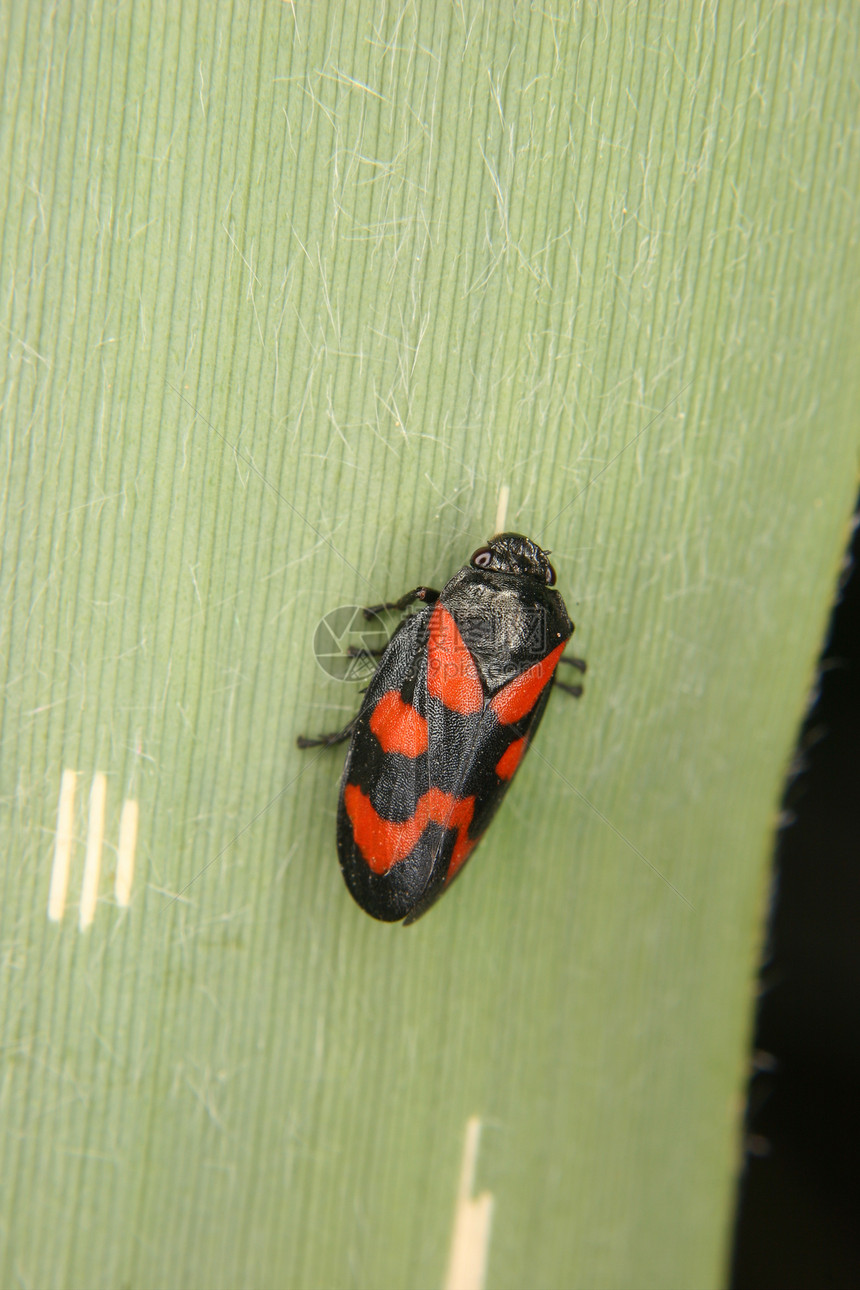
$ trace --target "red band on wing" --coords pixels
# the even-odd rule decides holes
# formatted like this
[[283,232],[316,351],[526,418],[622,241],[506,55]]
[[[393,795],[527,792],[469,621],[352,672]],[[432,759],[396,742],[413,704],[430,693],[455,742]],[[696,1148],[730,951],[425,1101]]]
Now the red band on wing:
[[526,748],[526,736],[512,742],[498,762],[495,769],[497,777],[504,780],[510,780],[518,767]]
[[428,747],[427,721],[410,704],[404,703],[398,691],[392,690],[382,694],[373,711],[368,725],[385,753],[396,752],[415,759],[426,752]]
[[469,803],[468,819],[458,829],[458,835],[452,853],[445,881],[446,885],[450,882],[466,860],[476,844],[477,839],[470,839],[467,833],[468,825],[471,820],[473,811],[473,799],[462,799],[460,804]]
[[566,643],[563,642],[543,659],[502,688],[491,701],[490,705],[502,724],[512,724],[529,713],[553,675]]
[[474,845],[466,833],[473,817],[475,801],[474,797],[458,799],[436,788],[432,788],[420,797],[413,816],[405,822],[388,821],[377,814],[369,797],[356,785],[348,783],[344,789],[344,804],[352,825],[355,842],[369,868],[376,874],[385,874],[397,863],[406,858],[418,842],[427,824],[434,821],[447,829],[457,829],[457,835],[446,880],[450,879],[466,858]]
[[464,714],[481,712],[484,702],[483,691],[474,661],[453,618],[440,602],[435,608],[430,621],[427,672],[428,691],[440,700],[449,709]]

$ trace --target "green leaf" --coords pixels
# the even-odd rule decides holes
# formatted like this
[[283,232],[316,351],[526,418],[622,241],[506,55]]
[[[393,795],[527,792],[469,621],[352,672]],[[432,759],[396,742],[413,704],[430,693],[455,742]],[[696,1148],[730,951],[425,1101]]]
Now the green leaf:
[[[480,1121],[469,1195],[492,1195],[492,1227],[470,1249],[489,1287],[714,1286],[722,1279],[739,1153],[747,1042],[779,793],[823,634],[856,485],[858,378],[858,12],[851,6],[481,6],[12,4],[0,6],[4,68],[0,140],[3,504],[2,627],[2,1136],[0,1281],[19,1286],[443,1286],[455,1224],[467,1123]],[[578,706],[557,696],[499,817],[456,889],[414,928],[376,925],[348,899],[333,849],[339,754],[298,752],[295,735],[345,723],[359,695],[314,662],[313,632],[326,611],[441,583],[491,534],[501,489],[511,490],[506,523],[549,546],[590,672]]]

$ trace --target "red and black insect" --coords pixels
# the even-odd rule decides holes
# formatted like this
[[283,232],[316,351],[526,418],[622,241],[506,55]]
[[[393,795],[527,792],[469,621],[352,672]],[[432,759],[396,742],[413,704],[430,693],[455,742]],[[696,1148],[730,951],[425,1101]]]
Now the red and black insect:
[[555,681],[557,665],[565,661],[584,673],[585,661],[562,654],[574,628],[560,594],[553,588],[557,577],[545,551],[523,535],[504,532],[479,549],[440,592],[422,585],[396,601],[367,609],[368,616],[423,600],[425,607],[405,619],[388,642],[356,718],[342,731],[315,739],[298,738],[300,748],[351,741],[341,781],[337,825],[338,855],[346,883],[358,904],[376,919],[412,923],[450,886],[488,827],[542,718],[553,683],[578,697],[582,687]]

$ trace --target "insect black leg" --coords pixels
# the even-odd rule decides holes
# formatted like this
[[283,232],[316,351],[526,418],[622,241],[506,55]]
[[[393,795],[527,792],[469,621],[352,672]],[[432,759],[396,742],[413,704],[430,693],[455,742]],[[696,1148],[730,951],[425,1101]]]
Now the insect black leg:
[[[585,660],[572,655],[562,656],[559,662],[567,664],[575,668],[582,673],[585,673],[587,665]],[[555,684],[560,688],[576,698],[582,697],[583,687],[581,684],[572,684],[556,680]]]
[[559,681],[555,681],[556,686],[576,698],[581,697],[583,690],[583,686],[579,684],[570,684]]
[[299,735],[296,740],[297,745],[301,750],[315,747],[331,747],[343,742],[351,737],[355,724],[356,718],[353,718],[343,730],[326,734],[311,738]]
[[439,598],[440,592],[434,589],[424,586],[419,586],[406,594],[396,601],[392,602],[385,602],[364,608],[364,616],[369,619],[381,612],[388,610],[403,610],[416,600],[420,600],[429,605],[434,603]]
[[386,646],[374,649],[356,646],[349,646],[345,652],[348,657],[358,659],[365,659],[380,658],[385,652]]

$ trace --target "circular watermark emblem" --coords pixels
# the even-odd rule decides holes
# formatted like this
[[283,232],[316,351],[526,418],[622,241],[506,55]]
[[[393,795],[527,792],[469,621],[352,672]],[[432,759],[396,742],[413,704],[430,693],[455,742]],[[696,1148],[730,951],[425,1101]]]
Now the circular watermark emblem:
[[368,619],[362,607],[350,605],[339,607],[327,613],[318,624],[314,634],[313,649],[318,664],[327,675],[342,681],[367,681],[373,674],[390,636],[390,630],[376,613]]

